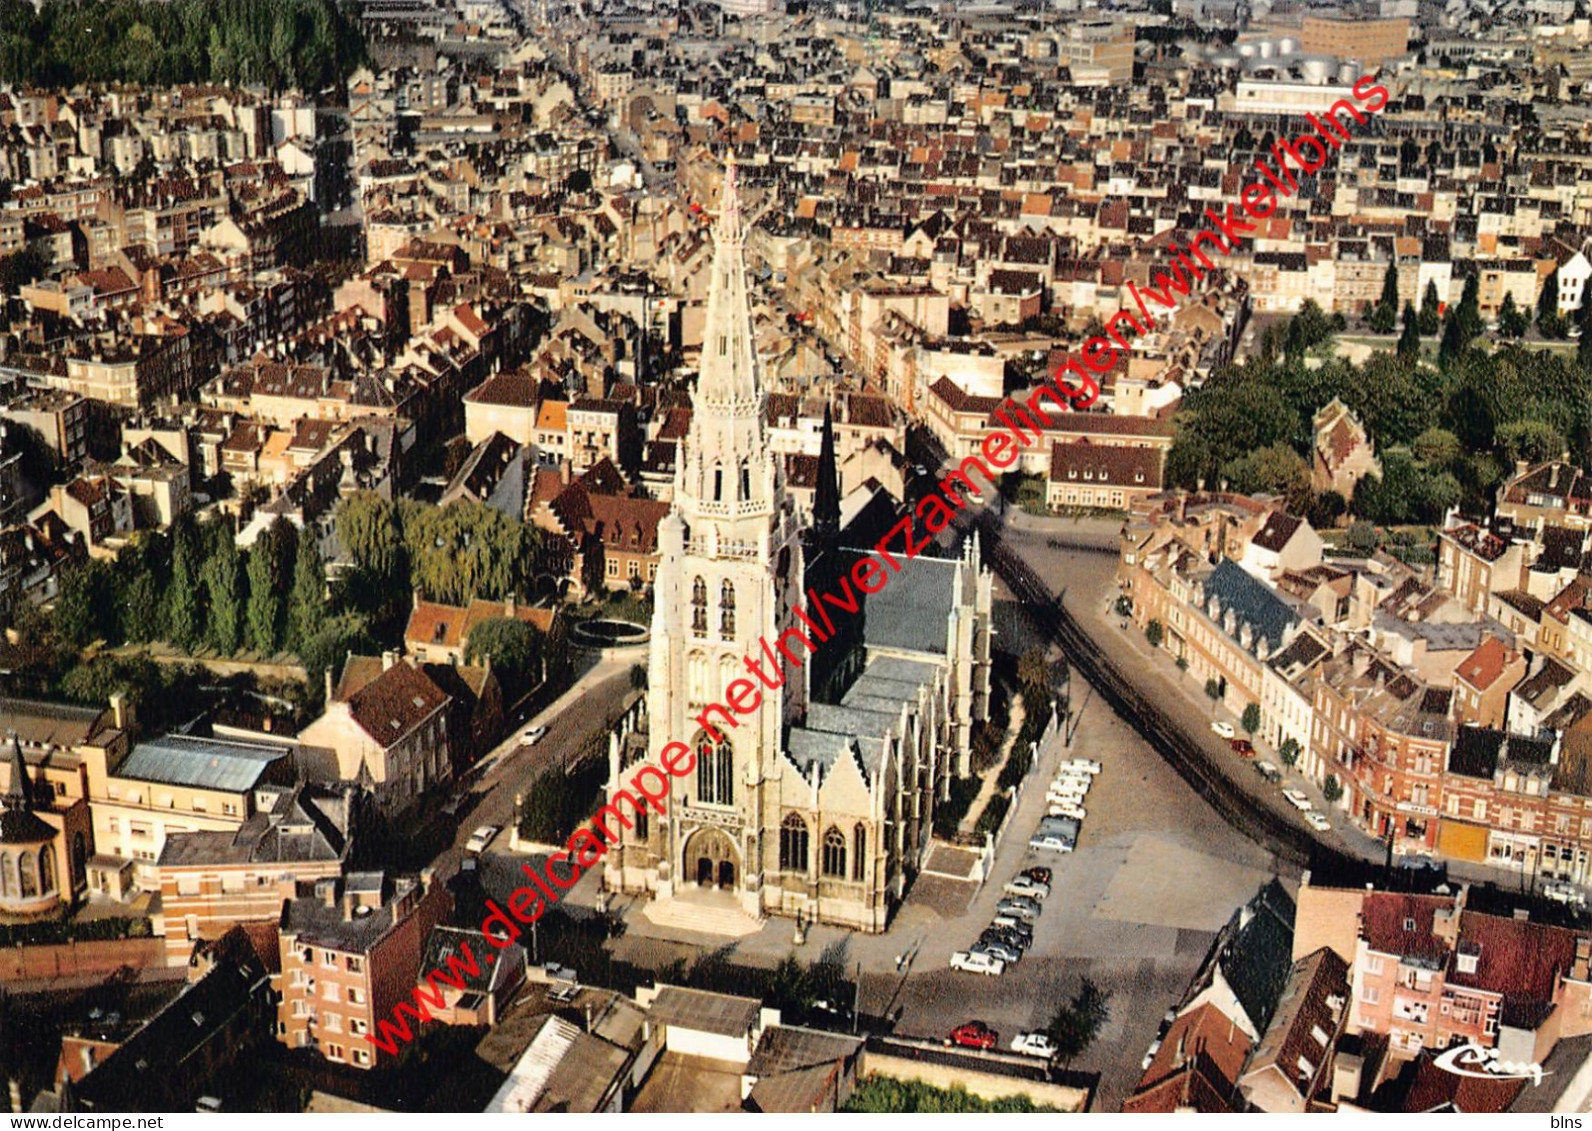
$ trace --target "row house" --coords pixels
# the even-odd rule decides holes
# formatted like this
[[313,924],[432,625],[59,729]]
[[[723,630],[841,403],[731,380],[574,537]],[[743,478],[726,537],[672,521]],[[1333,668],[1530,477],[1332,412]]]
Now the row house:
[[1440,1050],[1468,1043],[1495,1050],[1501,1059],[1522,1063],[1542,1063],[1560,1040],[1592,1033],[1592,934],[1533,921],[1523,913],[1507,916],[1470,909],[1468,887],[1430,894],[1377,891],[1374,887],[1343,889],[1308,882],[1299,890],[1294,953],[1325,947],[1349,965],[1352,988],[1347,1033],[1385,1038],[1395,1059],[1412,1059],[1425,1050]]

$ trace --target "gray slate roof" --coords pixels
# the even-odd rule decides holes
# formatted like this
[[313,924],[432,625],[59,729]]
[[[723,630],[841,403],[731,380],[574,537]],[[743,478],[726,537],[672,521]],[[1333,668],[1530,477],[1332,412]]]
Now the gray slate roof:
[[248,743],[175,735],[169,735],[136,744],[117,772],[116,776],[160,783],[237,792],[243,792],[254,788],[270,765],[287,756],[291,748],[261,743]]
[[896,555],[903,572],[893,575],[879,592],[866,596],[864,610],[864,641],[869,648],[885,648],[944,655],[947,651],[947,626],[953,603],[955,573],[960,561],[919,557],[908,561]]

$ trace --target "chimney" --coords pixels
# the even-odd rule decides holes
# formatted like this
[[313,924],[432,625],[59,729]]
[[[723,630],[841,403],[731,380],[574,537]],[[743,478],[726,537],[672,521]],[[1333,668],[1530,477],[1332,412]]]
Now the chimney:
[[389,670],[396,664],[398,656],[396,651],[391,650],[387,650],[382,653],[382,667],[384,672]]
[[506,597],[505,602],[505,615],[512,619],[516,617],[516,595],[511,590]]
[[131,728],[133,715],[131,708],[124,694],[119,692],[112,694],[109,698],[109,705],[113,719],[113,724],[117,729],[125,732]]
[[325,700],[328,704],[332,702],[334,698],[334,688],[332,671],[329,666],[324,670]]
[[319,881],[316,886],[316,891],[325,907],[332,908],[337,905],[337,894],[335,881],[330,879]]

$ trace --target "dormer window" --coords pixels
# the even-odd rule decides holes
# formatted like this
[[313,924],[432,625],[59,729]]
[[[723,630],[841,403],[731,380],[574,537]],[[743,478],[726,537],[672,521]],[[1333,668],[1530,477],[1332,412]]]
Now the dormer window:
[[1416,928],[1415,918],[1409,917],[1404,918],[1403,928],[1405,932],[1413,932]]
[[1462,949],[1456,956],[1456,968],[1458,973],[1470,975],[1476,975],[1478,966],[1479,953],[1467,953]]

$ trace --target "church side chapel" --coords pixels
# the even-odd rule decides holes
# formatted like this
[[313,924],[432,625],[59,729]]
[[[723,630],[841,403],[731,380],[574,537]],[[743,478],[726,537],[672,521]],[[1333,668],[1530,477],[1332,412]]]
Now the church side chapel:
[[871,596],[854,589],[860,612],[828,611],[835,631],[810,654],[791,636],[800,665],[762,660],[769,681],[782,681],[715,739],[695,719],[763,654],[759,644],[802,626],[792,609],[810,606],[809,592],[840,594],[852,564],[903,515],[902,504],[877,487],[840,499],[833,423],[826,419],[812,514],[798,513],[767,437],[766,395],[755,345],[734,163],[726,166],[692,423],[677,467],[672,510],[660,523],[645,732],[611,750],[611,784],[643,762],[655,764],[669,741],[689,742],[697,757],[693,775],[677,779],[666,816],[641,814],[604,858],[606,890],[651,895],[650,916],[708,929],[730,913],[742,926],[773,914],[880,933],[928,857],[934,806],[947,795],[953,774],[968,774],[973,727],[986,716],[990,673],[991,578],[972,539],[949,557],[900,558],[901,572]]

